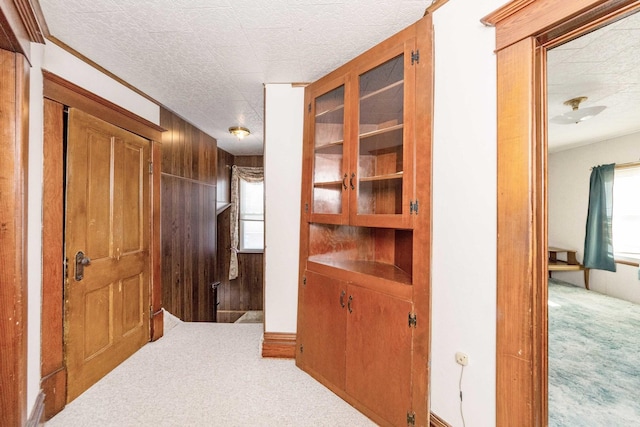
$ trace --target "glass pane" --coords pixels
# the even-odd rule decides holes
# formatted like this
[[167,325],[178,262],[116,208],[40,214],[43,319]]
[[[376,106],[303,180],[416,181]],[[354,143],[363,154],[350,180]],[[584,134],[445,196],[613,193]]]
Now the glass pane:
[[404,82],[403,55],[400,55],[359,76],[359,109],[358,214],[402,214],[403,166],[403,130]]
[[246,219],[251,216],[254,219],[263,219],[264,215],[263,182],[251,183],[244,180],[240,179],[240,212],[239,214],[241,219]]
[[264,245],[264,221],[254,221],[240,220],[240,250],[250,250],[263,249]]
[[344,123],[344,85],[333,90],[315,99],[315,141],[313,187],[313,213],[338,214],[342,212],[343,153]]
[[640,168],[615,169],[613,196],[613,214],[612,223],[614,251],[617,253],[636,254],[640,254],[640,199],[638,196],[638,190],[640,187]]

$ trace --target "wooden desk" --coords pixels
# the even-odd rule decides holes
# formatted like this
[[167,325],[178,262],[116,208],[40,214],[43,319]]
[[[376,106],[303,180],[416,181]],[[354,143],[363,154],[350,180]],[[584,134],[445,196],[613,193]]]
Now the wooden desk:
[[[589,269],[577,262],[575,250],[571,250],[553,247],[548,247],[548,267],[549,277],[553,277],[550,274],[554,271],[578,271],[583,270],[584,272],[585,289],[589,290]],[[566,253],[566,260],[558,259],[558,253]]]

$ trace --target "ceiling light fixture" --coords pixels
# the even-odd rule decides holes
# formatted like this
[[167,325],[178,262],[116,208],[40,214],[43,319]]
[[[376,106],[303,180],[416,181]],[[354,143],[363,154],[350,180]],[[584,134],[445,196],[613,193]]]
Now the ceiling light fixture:
[[229,127],[229,132],[235,136],[240,140],[249,135],[250,133],[249,129],[239,126],[235,126],[233,127]]
[[596,106],[579,109],[579,104],[589,99],[585,96],[575,97],[564,102],[564,105],[570,106],[572,110],[566,113],[554,117],[549,121],[556,124],[577,124],[593,117],[603,111],[607,107],[603,106]]

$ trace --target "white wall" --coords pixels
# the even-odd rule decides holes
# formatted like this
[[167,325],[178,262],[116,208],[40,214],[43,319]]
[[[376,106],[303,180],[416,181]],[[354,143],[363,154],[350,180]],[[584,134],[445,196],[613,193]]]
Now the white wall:
[[159,124],[160,110],[158,106],[89,66],[67,52],[52,44],[43,45],[31,44],[32,66],[30,73],[29,140],[28,203],[28,228],[27,232],[28,244],[28,311],[27,340],[28,344],[27,377],[27,407],[30,414],[40,389],[40,341],[42,278],[42,178],[43,156],[43,93],[41,69],[45,69],[66,79],[147,119],[155,124]]
[[[27,408],[33,408],[40,389],[41,317],[42,252],[42,231],[43,137],[43,116],[42,112],[43,100],[43,87],[42,74],[40,68],[44,53],[44,45],[31,44],[31,48],[30,93],[29,141],[28,186],[27,250],[28,262],[28,275],[27,282],[28,290],[27,303],[28,307],[27,328]],[[32,110],[39,108],[36,112]]]
[[[637,133],[576,148],[549,154],[548,159],[548,199],[549,245],[559,247],[577,250],[578,260],[582,261],[583,254],[591,167],[603,164],[632,162],[640,159],[640,133]],[[590,270],[590,289],[599,292],[640,304],[640,280],[638,280],[638,268],[617,263],[617,272]],[[584,283],[582,272],[554,272],[554,277],[582,287]]]
[[264,284],[265,332],[296,333],[299,248],[303,120],[304,102],[304,89],[286,84],[267,84],[265,92],[265,141],[264,156],[265,178],[265,280]]
[[467,425],[484,426],[495,425],[496,293],[496,85],[495,29],[482,26],[480,19],[504,4],[504,0],[458,0],[447,3],[434,12],[435,44],[435,82],[433,176],[432,332],[431,353],[431,410],[453,426],[463,426],[458,387],[462,367],[455,363],[454,354],[460,350],[469,356],[469,365],[465,367],[462,382],[464,415]]

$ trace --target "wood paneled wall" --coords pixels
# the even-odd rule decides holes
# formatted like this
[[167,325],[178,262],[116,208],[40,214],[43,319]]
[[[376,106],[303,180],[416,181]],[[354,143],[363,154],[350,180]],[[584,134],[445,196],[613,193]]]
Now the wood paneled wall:
[[[230,323],[235,321],[248,310],[263,310],[263,263],[264,257],[262,253],[238,253],[238,279],[229,280],[230,244],[230,209],[225,209],[220,212],[217,219],[218,227],[217,243],[218,247],[216,277],[220,284],[218,291],[218,322]],[[259,167],[263,166],[263,156],[233,156],[222,150],[218,150],[218,199],[224,201],[230,201],[230,192],[231,166]]]
[[215,281],[216,245],[216,192],[217,170],[217,144],[215,140],[163,107],[160,118],[160,125],[167,130],[162,136],[161,218],[162,272],[163,305],[166,310],[185,321],[213,321],[215,307],[212,285]]

